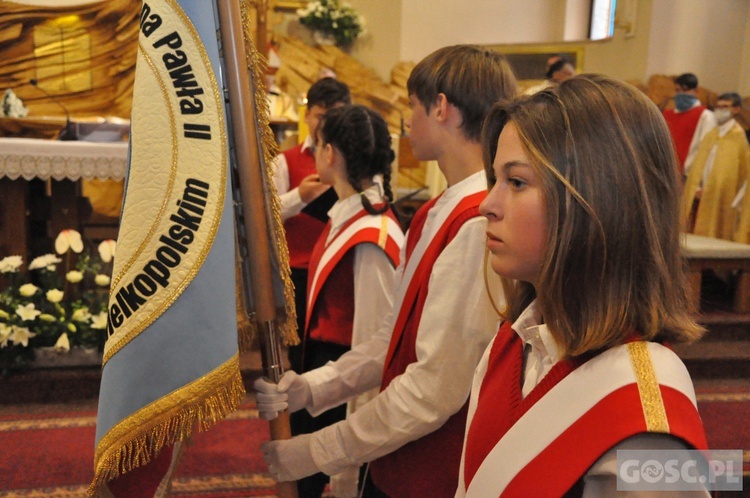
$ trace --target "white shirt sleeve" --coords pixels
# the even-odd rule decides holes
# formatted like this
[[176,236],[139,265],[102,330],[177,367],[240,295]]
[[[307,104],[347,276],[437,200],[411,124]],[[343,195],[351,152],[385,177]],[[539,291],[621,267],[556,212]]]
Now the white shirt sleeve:
[[302,202],[298,188],[290,189],[290,179],[288,165],[285,154],[277,154],[275,162],[273,181],[279,196],[282,222],[300,213],[306,204]]
[[395,292],[395,275],[396,271],[385,252],[374,244],[358,244],[355,248],[354,271],[354,308],[352,346],[356,346],[366,341],[376,333],[381,323],[383,310],[391,310],[393,303],[393,296]]
[[701,114],[689,147],[688,153],[685,160],[684,174],[687,175],[694,161],[698,151],[700,143],[705,136],[718,125],[715,116],[710,110],[706,109]]
[[[313,406],[307,409],[312,415],[316,416],[331,408],[335,407],[369,390],[380,386],[385,358],[389,346],[394,320],[392,305],[374,311],[374,324],[378,324],[376,330],[363,342],[353,345],[352,349],[333,362],[303,374],[311,388]],[[404,265],[399,265],[394,277],[394,282],[400,282]],[[400,261],[404,262],[404,249],[402,248]],[[359,338],[360,334],[355,329],[352,334]],[[357,306],[355,300],[355,311]]]
[[[584,487],[583,498],[603,498],[615,496],[629,498],[656,498],[665,495],[664,491],[617,491],[617,450],[627,450],[631,449],[644,450],[680,450],[691,449],[683,442],[669,435],[653,433],[645,433],[636,435],[626,439],[612,448],[593,464],[592,468],[584,475]],[[709,498],[710,495],[707,490],[687,492],[669,492],[668,496],[683,497]]]
[[[314,461],[325,474],[335,474],[348,465],[363,463],[385,455],[441,427],[449,417],[458,411],[468,399],[475,367],[496,330],[497,319],[484,285],[485,261],[485,219],[477,218],[466,222],[435,262],[428,286],[428,292],[417,332],[416,349],[417,361],[408,366],[404,374],[397,377],[373,400],[351,415],[348,419],[314,433],[311,446]],[[492,279],[495,298],[499,296],[499,280]],[[379,361],[382,368],[387,346],[385,342],[385,348],[380,351]]]
[[[383,311],[392,309],[396,285],[396,270],[384,252],[373,244],[361,244],[355,247],[354,276],[354,296],[355,302],[353,324],[352,347],[367,341],[377,333],[383,318]],[[349,402],[349,413],[355,411],[377,395],[379,391],[376,387],[356,397]]]

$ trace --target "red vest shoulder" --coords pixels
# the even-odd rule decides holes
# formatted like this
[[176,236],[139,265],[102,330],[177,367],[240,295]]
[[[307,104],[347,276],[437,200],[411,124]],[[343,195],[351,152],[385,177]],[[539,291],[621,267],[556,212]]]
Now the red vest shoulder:
[[[502,496],[561,496],[574,487],[592,465],[608,450],[629,437],[653,430],[652,423],[645,414],[638,384],[631,381],[623,381],[622,385],[607,393],[589,408],[583,410],[563,432],[546,432],[540,427],[539,433],[527,435],[530,442],[538,438],[540,451],[520,457],[523,465],[501,480],[506,483]],[[467,435],[464,460],[464,480],[468,486],[495,447],[533,407],[585,361],[559,362],[542,381],[523,400],[520,393],[523,350],[523,342],[508,324],[504,324],[493,344],[471,424]],[[659,393],[664,405],[669,434],[681,439],[694,448],[702,449],[706,447],[705,434],[696,408],[685,394],[671,387],[659,385]],[[485,484],[491,470],[501,464],[500,445],[483,469],[483,479],[476,484]],[[577,389],[586,389],[577,383],[567,383]],[[576,409],[568,407],[563,410],[575,413]],[[539,474],[550,478],[540,480]],[[536,412],[537,417],[543,416],[543,412]]]

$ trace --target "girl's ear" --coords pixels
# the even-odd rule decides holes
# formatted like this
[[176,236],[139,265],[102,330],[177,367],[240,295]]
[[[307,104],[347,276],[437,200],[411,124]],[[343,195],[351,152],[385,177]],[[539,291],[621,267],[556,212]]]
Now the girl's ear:
[[338,153],[331,143],[326,143],[323,147],[323,155],[325,162],[326,166],[331,166],[335,159],[335,155]]

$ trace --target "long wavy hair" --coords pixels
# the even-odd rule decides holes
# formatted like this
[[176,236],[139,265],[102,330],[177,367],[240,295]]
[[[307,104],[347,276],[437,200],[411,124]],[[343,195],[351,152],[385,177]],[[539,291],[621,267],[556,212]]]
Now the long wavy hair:
[[506,318],[514,321],[535,297],[546,324],[567,357],[609,348],[634,336],[649,340],[678,342],[696,340],[704,332],[688,311],[686,263],[681,254],[679,227],[680,188],[677,163],[669,132],[658,108],[641,92],[629,85],[600,75],[580,75],[530,96],[496,105],[486,119],[483,134],[484,163],[490,184],[494,183],[492,169],[502,129],[512,121],[535,170],[541,178],[548,220],[547,244],[536,289],[527,282],[505,281],[507,303]]

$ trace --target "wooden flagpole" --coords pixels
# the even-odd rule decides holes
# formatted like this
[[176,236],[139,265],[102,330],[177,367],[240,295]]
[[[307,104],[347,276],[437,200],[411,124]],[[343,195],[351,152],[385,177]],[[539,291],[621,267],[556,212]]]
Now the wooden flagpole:
[[[271,264],[271,253],[262,172],[264,157],[258,126],[257,109],[254,101],[255,87],[248,70],[242,22],[242,13],[239,0],[218,0],[222,44],[230,102],[230,110],[245,229],[248,247],[251,291],[263,350],[263,366],[265,374],[277,383],[283,372],[280,348],[280,339],[274,325],[276,312]],[[273,440],[291,439],[291,433],[288,412],[281,412],[278,417],[270,422],[271,436]],[[277,482],[277,493],[280,498],[297,498],[296,482]]]

